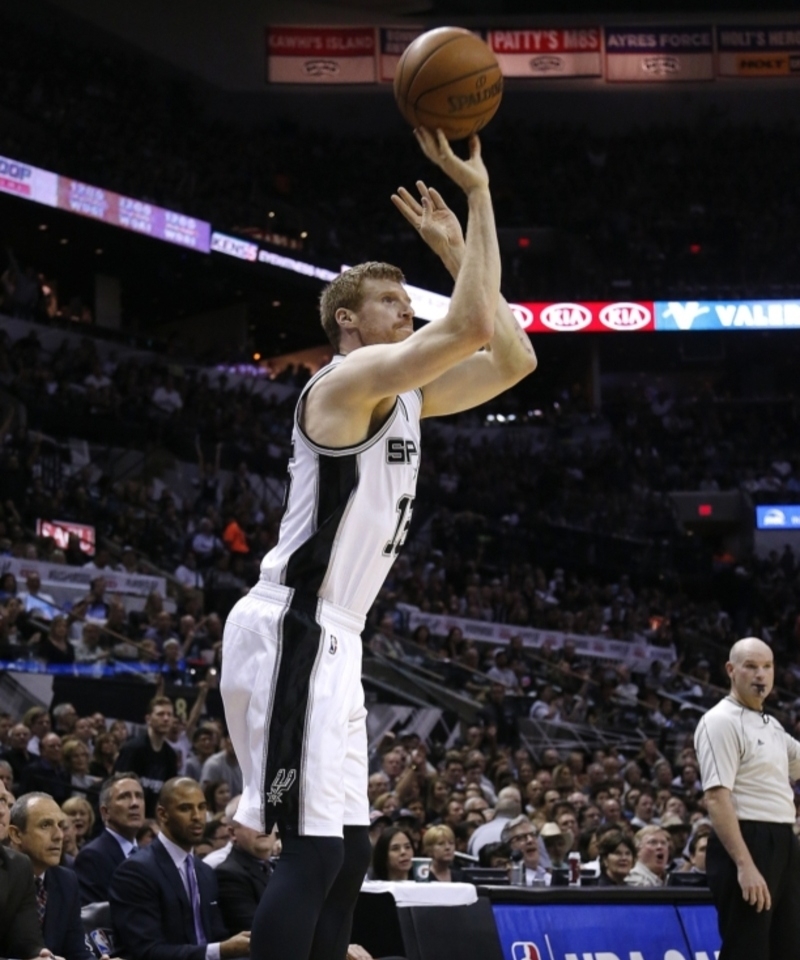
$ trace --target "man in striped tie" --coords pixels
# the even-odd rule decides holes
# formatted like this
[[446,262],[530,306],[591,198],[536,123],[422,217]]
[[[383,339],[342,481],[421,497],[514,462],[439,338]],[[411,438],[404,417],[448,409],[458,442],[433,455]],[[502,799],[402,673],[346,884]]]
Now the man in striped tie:
[[46,947],[54,954],[67,960],[92,960],[86,944],[81,918],[78,882],[74,872],[59,865],[63,843],[63,828],[66,816],[49,794],[37,792],[22,795],[11,808],[8,832],[12,848],[28,857],[33,868],[36,891],[38,915]]
[[213,870],[193,855],[192,849],[201,840],[206,820],[207,803],[199,784],[187,776],[167,780],[159,794],[156,813],[160,829],[159,837],[116,868],[109,892],[112,920],[119,954],[129,960],[232,960],[249,955],[250,934],[248,930],[229,937],[219,912],[217,881]]

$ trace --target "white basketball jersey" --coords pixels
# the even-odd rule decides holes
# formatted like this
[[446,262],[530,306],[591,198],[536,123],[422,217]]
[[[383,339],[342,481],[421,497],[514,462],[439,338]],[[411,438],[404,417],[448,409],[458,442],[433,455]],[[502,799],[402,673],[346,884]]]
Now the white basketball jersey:
[[310,380],[303,391],[296,407],[292,439],[293,453],[289,463],[289,479],[278,543],[261,561],[262,579],[288,586],[303,594],[318,596],[358,614],[367,615],[406,537],[412,514],[420,457],[420,419],[423,395],[417,390],[400,394],[390,415],[376,434],[357,446],[339,449],[323,447],[312,442],[301,428],[301,415],[307,391],[345,357],[338,356]]

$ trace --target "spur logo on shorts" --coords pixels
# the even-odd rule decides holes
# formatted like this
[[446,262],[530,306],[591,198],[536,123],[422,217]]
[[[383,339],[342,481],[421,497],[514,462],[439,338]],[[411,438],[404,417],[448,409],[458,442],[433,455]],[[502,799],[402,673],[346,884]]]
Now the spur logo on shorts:
[[329,653],[333,655],[337,652],[338,646],[338,640],[336,636],[331,635],[330,640],[329,649]]
[[296,780],[297,774],[295,769],[286,770],[285,768],[281,768],[278,772],[271,785],[266,797],[267,804],[277,805],[283,803],[283,795],[288,792]]

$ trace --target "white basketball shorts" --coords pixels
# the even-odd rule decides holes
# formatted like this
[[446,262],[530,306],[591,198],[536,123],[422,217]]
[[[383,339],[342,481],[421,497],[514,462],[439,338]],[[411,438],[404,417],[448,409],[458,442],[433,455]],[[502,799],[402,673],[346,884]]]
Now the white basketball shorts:
[[343,836],[343,826],[369,825],[366,713],[361,675],[363,617],[318,598],[304,600],[291,589],[262,580],[232,608],[224,628],[221,689],[228,729],[243,775],[244,789],[235,819],[247,827],[269,832],[275,822],[286,835]]

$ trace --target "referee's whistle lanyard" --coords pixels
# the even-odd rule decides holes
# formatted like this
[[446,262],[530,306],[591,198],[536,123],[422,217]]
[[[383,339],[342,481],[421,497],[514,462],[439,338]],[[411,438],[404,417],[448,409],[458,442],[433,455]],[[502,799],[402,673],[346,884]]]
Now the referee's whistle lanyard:
[[[770,716],[765,711],[763,706],[757,711],[753,710],[753,712],[759,712],[762,722],[766,725],[770,723]],[[737,698],[731,694],[726,697],[739,706],[750,710],[754,709],[749,707]]]

